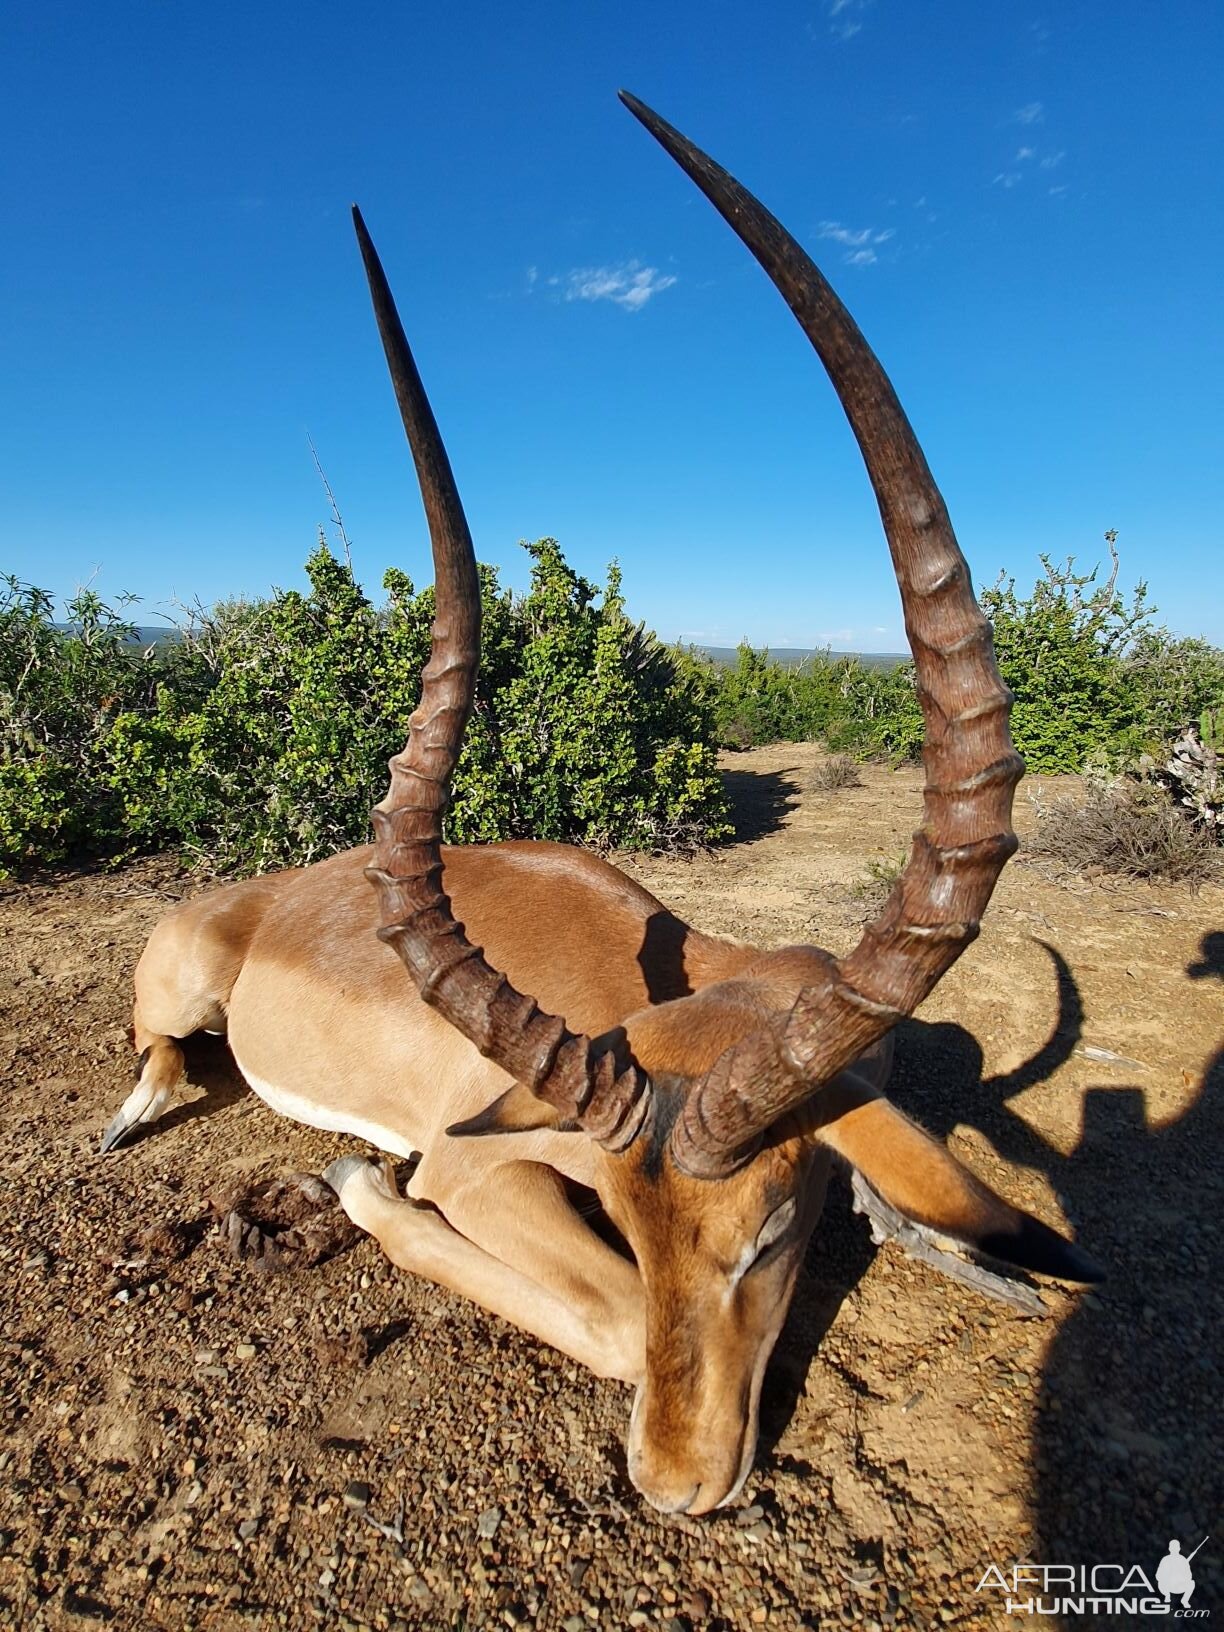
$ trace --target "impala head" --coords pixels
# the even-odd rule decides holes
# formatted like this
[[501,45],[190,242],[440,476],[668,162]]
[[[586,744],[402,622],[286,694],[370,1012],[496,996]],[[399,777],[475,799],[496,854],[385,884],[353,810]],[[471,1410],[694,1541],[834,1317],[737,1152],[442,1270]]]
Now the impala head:
[[551,1122],[597,1142],[604,1170],[601,1196],[637,1258],[647,1303],[647,1356],[630,1429],[629,1470],[640,1491],[662,1510],[702,1513],[732,1497],[752,1464],[761,1378],[820,1207],[830,1152],[852,1161],[895,1208],[922,1223],[1019,1265],[1079,1280],[1096,1278],[1090,1260],[1069,1242],[1003,1202],[883,1099],[893,1025],[916,1008],[973,938],[999,872],[1017,844],[1009,823],[1014,788],[1024,768],[1007,735],[1010,697],[995,668],[991,639],[940,495],[889,381],[845,309],[801,247],[732,177],[631,96],[624,102],[697,184],[757,258],[798,319],[828,371],[865,457],[898,578],[926,728],[925,816],[906,867],[881,914],[845,959],[802,947],[763,956],[747,976],[641,1012],[604,1037],[583,1037],[514,988],[467,940],[442,886],[441,822],[472,701],[479,648],[479,589],[472,546],[453,476],[376,254],[357,211],[354,216],[388,363],[418,473],[433,546],[438,600],[432,650],[404,752],[391,761],[391,789],[374,813],[379,865],[368,873],[381,901],[382,938],[398,952],[425,999],[520,1084],[452,1135],[491,1134]]
[[733,1498],[750,1470],[756,1445],[760,1392],[767,1362],[786,1315],[804,1251],[823,1202],[826,1157],[795,1128],[778,1135],[748,1163],[714,1183],[685,1174],[667,1154],[667,1133],[685,1091],[681,1085],[653,1096],[650,1128],[616,1163],[606,1193],[609,1210],[632,1247],[648,1298],[646,1371],[637,1391],[629,1430],[628,1467],[635,1486],[660,1510],[702,1513]]

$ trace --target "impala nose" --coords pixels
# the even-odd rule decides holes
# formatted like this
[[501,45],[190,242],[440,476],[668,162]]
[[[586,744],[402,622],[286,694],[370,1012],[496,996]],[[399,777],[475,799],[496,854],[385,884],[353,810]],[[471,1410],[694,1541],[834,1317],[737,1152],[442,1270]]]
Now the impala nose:
[[687,1513],[695,1501],[701,1486],[696,1484],[683,1497],[653,1493],[649,1490],[639,1486],[641,1493],[648,1504],[663,1514],[673,1515]]
[[649,1505],[664,1514],[679,1514],[688,1512],[693,1505],[701,1488],[700,1482],[694,1483],[680,1472],[653,1465],[648,1457],[630,1452],[628,1460],[628,1470],[632,1483]]
[[658,1425],[658,1398],[645,1386],[638,1388],[631,1413],[627,1445],[627,1471],[635,1488],[648,1504],[661,1513],[701,1515],[714,1509],[737,1494],[746,1472],[743,1443],[739,1434],[723,1446],[723,1435],[711,1433],[692,1412],[677,1412],[674,1417],[686,1425],[677,1432],[651,1432],[652,1425]]

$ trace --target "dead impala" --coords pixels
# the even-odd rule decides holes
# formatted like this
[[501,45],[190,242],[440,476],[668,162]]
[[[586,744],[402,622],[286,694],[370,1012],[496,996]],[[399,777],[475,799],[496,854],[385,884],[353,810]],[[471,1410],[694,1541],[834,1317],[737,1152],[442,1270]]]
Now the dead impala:
[[[450,467],[374,248],[355,210],[357,237],[431,532],[438,597],[432,649],[404,751],[391,762],[391,789],[373,814],[376,843],[309,867],[229,885],[174,910],[155,928],[135,973],[138,1084],[104,1135],[104,1151],[159,1114],[184,1072],[179,1040],[201,1029],[225,1033],[245,1080],[273,1108],[310,1125],[361,1137],[393,1156],[421,1155],[403,1199],[388,1160],[346,1156],[326,1171],[347,1213],[398,1265],[461,1293],[603,1375],[635,1384],[628,1463],[635,1486],[661,1511],[704,1513],[736,1495],[754,1459],[761,1381],[838,1153],[906,1217],[1015,1265],[1080,1281],[1097,1275],[1081,1250],[994,1194],[884,1098],[894,1024],[914,1011],[973,938],[999,872],[1016,847],[1009,814],[1023,766],[1008,737],[1009,698],[944,505],[889,381],[852,320],[809,257],[753,197],[671,127],[626,93],[624,103],[693,179],[765,268],[822,359],[862,449],[896,570],[926,726],[925,818],[891,898],[846,958],[803,945],[766,952],[700,934],[609,863],[578,849],[530,841],[444,849],[442,817],[473,698],[481,611],[472,545]],[[568,1202],[565,1179],[592,1188],[632,1251],[632,1261],[598,1236]]]

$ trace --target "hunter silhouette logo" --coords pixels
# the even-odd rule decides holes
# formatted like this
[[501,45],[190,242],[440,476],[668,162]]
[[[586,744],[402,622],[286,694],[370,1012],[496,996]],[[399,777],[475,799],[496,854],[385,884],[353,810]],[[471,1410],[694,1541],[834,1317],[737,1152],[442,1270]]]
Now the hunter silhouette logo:
[[1189,1608],[1195,1585],[1190,1566],[1191,1561],[1208,1538],[1204,1538],[1189,1556],[1182,1556],[1180,1542],[1176,1539],[1169,1541],[1169,1550],[1157,1568],[1156,1579],[1158,1589],[1169,1600],[1179,1595],[1183,1609]]
[[1188,1554],[1183,1554],[1180,1541],[1173,1538],[1152,1579],[1141,1566],[1110,1563],[1092,1565],[1016,1563],[1004,1570],[992,1563],[976,1586],[975,1593],[992,1592],[1005,1594],[1003,1612],[1015,1615],[1067,1616],[1075,1615],[1148,1617],[1167,1616],[1180,1619],[1206,1619],[1210,1610],[1190,1607],[1195,1585],[1190,1563],[1210,1538],[1206,1537]]

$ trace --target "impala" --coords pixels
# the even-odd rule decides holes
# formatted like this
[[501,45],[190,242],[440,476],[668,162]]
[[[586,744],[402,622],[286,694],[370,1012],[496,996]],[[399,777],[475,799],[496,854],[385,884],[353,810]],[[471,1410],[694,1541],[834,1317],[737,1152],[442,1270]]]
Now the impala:
[[[180,1040],[201,1029],[225,1033],[244,1079],[276,1111],[420,1160],[402,1198],[388,1158],[342,1157],[326,1171],[345,1211],[396,1264],[461,1293],[594,1370],[635,1385],[627,1464],[636,1488],[659,1510],[700,1514],[732,1499],[753,1463],[762,1377],[823,1201],[832,1155],[849,1161],[896,1211],[1011,1264],[1081,1282],[1097,1275],[1083,1251],[998,1197],[884,1098],[894,1024],[913,1012],[972,939],[1001,868],[1017,846],[1009,815],[1022,764],[1007,734],[1010,701],[944,505],[886,375],[841,303],[802,249],[735,180],[632,96],[624,103],[699,186],[763,266],[822,358],[864,454],[897,574],[926,726],[925,819],[887,905],[844,959],[805,945],[765,951],[708,936],[680,922],[650,894],[597,855],[545,842],[442,847],[442,816],[471,705],[479,648],[479,593],[472,545],[450,467],[374,248],[357,211],[353,214],[382,341],[423,495],[435,562],[437,616],[419,704],[373,820],[376,842],[309,867],[228,885],[172,911],[154,930],[135,973],[134,1042],[140,1054],[137,1085],[103,1136],[104,1151],[159,1114],[184,1072]],[[566,1180],[593,1189],[630,1252],[609,1245],[569,1203]]]

